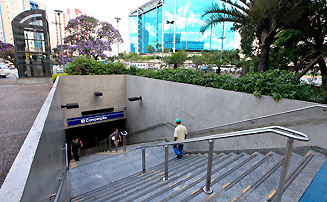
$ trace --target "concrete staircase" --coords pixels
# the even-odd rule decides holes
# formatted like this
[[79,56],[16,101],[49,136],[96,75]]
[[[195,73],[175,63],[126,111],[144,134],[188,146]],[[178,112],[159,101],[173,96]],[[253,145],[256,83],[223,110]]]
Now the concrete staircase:
[[[85,193],[72,198],[71,201],[102,201],[135,201],[139,202],[148,201],[233,201],[247,201],[252,202],[273,201],[275,197],[280,175],[283,156],[274,152],[270,152],[266,154],[258,152],[250,154],[243,152],[238,154],[234,153],[224,154],[226,153],[215,154],[213,159],[211,184],[213,191],[210,195],[204,193],[202,189],[205,184],[207,167],[207,154],[186,154],[183,159],[174,159],[169,160],[169,181],[163,181],[164,171],[164,164],[162,163],[148,169],[145,174],[136,173],[124,178],[89,191]],[[316,175],[322,165],[326,159],[325,155],[314,151],[308,151],[304,156],[300,155],[293,152],[287,177],[282,201],[298,201]]]

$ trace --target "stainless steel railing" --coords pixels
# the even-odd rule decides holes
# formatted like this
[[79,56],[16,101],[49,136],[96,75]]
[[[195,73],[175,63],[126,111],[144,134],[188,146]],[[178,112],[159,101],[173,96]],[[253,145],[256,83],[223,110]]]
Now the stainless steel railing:
[[[110,139],[109,137],[104,139],[100,141],[99,140],[99,144],[101,151],[108,151],[108,149],[109,147],[109,151],[112,152],[111,139],[111,137]],[[126,152],[126,136],[128,135],[127,131],[124,131],[119,133],[123,136],[123,148],[125,154]],[[116,152],[118,152],[118,146],[115,146]],[[109,142],[108,145],[108,147],[107,146],[107,142]]]
[[223,127],[229,126],[242,123],[251,121],[255,121],[261,119],[277,116],[278,116],[291,113],[308,110],[315,108],[322,108],[323,111],[327,111],[327,106],[325,105],[311,105],[313,106],[309,106],[296,109],[292,110],[289,110],[282,112],[266,115],[248,119],[246,119],[239,121],[233,122],[212,127],[206,128],[199,130],[190,132],[188,135],[194,135],[192,134],[202,133],[210,131],[213,131]]
[[214,142],[217,139],[231,138],[235,137],[255,135],[266,133],[271,133],[279,135],[288,138],[286,148],[286,152],[284,156],[284,161],[280,178],[277,194],[277,201],[280,202],[283,192],[291,155],[293,146],[294,140],[303,141],[309,141],[310,137],[306,134],[295,130],[279,126],[270,126],[266,127],[252,129],[233,132],[219,134],[207,136],[188,139],[182,141],[168,142],[160,143],[138,147],[137,149],[142,149],[142,173],[146,173],[145,164],[145,148],[159,147],[163,146],[165,149],[165,173],[164,180],[167,181],[168,179],[168,149],[170,145],[189,143],[204,141],[208,141],[209,144],[208,159],[207,173],[206,184],[203,188],[205,193],[212,193],[211,184],[211,172]]
[[174,124],[167,122],[161,122],[163,123],[159,123],[143,129],[133,132],[130,133],[130,135],[133,135],[148,131],[149,130],[150,130],[160,127],[164,126],[168,126],[168,127],[173,129],[175,128]]
[[[271,114],[243,120],[229,123],[220,125],[218,126],[211,127],[198,130],[189,132],[188,134],[189,136],[194,134],[203,133],[210,131],[212,131],[212,132],[220,128],[233,125],[251,121],[255,121],[261,119],[277,116],[302,111],[309,110],[315,108],[322,108],[323,111],[327,111],[327,106],[325,105],[311,105],[313,106],[309,106],[296,109],[292,110],[289,110],[282,112]],[[137,134],[163,126],[167,126],[173,129],[175,128],[174,124],[167,122],[161,122],[163,123],[156,124],[152,126],[133,132],[130,133],[130,135],[134,135]]]

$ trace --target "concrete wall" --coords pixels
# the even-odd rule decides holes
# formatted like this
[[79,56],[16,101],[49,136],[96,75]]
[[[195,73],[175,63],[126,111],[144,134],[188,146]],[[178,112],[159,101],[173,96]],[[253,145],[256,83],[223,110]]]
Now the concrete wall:
[[[8,174],[5,181],[0,190],[0,201],[3,202],[11,201],[15,202],[22,201],[49,201],[49,196],[57,192],[66,167],[65,154],[65,136],[62,111],[61,106],[61,97],[59,79],[53,86],[36,119]],[[68,193],[64,189],[63,194]]]
[[[276,102],[270,97],[264,96],[257,98],[249,94],[178,83],[152,79],[133,76],[126,76],[126,97],[142,96],[143,100],[140,102],[127,102],[127,129],[131,132],[139,130],[165,121],[172,122],[177,118],[181,118],[182,124],[186,126],[189,132],[242,120],[308,106],[314,105],[315,103],[285,99]],[[269,125],[282,125],[306,133],[311,136],[312,140],[308,143],[301,143],[297,142],[294,146],[318,146],[327,149],[326,130],[327,132],[327,112],[320,110],[311,110],[304,112],[270,118],[244,124],[236,124],[230,127],[223,128],[232,131]],[[267,134],[254,137],[251,136],[233,139],[215,141],[215,150],[228,150],[249,149],[272,148],[285,147],[286,143],[285,138],[270,134]],[[166,127],[161,127],[141,134],[133,135],[129,136],[129,143],[133,143],[165,138],[173,141],[173,131]],[[202,151],[208,149],[208,144],[206,142],[185,145],[186,150],[193,151]],[[203,136],[207,134],[199,134],[196,136]],[[216,131],[218,133],[227,131]]]
[[[85,111],[108,108],[113,107],[117,107],[126,106],[125,79],[125,75],[80,75],[76,76],[62,76],[60,80],[61,85],[63,86],[62,91],[62,104],[64,105],[68,103],[79,103],[79,108],[75,109],[64,109],[65,128],[67,128],[67,119],[69,118],[82,117],[81,112]],[[98,97],[94,96],[94,92],[102,92],[103,96]],[[91,123],[84,125],[90,125]]]

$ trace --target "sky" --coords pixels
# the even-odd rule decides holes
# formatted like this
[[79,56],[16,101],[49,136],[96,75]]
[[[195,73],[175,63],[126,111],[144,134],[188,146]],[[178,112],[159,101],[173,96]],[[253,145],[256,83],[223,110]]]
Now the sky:
[[[111,23],[117,29],[117,21],[113,18],[118,17],[122,19],[119,23],[119,30],[125,43],[119,45],[119,52],[127,51],[129,47],[129,20],[128,16],[131,11],[149,1],[151,0],[87,0],[89,1],[83,0],[36,0],[37,2],[45,4],[48,14],[50,30],[54,29],[54,25],[50,22],[54,22],[53,15],[53,10],[67,10],[67,8],[75,8],[79,9],[84,13],[88,15],[96,18],[100,21],[105,21]],[[114,54],[117,53],[117,46],[115,43],[112,48]]]

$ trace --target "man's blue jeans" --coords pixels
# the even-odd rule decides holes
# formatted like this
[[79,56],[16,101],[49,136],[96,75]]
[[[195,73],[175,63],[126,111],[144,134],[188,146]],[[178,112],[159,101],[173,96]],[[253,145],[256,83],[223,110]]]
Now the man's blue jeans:
[[183,156],[183,146],[185,145],[181,144],[176,144],[172,146],[174,147],[173,148],[176,155],[180,155],[180,158],[184,157]]

